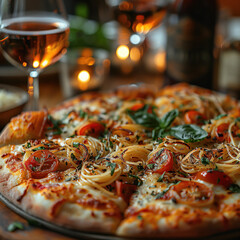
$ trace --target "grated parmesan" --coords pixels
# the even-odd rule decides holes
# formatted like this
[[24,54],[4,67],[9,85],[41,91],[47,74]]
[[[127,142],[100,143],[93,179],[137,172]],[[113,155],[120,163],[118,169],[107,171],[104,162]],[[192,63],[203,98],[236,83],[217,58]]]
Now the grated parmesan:
[[18,104],[21,99],[21,95],[19,94],[18,94],[4,90],[5,89],[0,89],[0,111],[3,110],[10,108],[13,106],[18,105]]

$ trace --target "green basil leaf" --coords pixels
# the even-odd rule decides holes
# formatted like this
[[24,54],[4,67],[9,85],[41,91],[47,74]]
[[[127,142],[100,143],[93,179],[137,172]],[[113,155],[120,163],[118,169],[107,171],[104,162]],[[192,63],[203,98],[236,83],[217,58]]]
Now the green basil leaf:
[[157,140],[158,138],[162,138],[166,136],[166,134],[165,129],[160,129],[162,128],[158,127],[154,129],[153,128],[152,135],[153,140]]
[[160,121],[159,127],[163,129],[164,129],[168,128],[175,119],[179,114],[179,113],[178,109],[174,109],[170,111],[163,116]]
[[154,112],[152,113],[148,113],[149,105],[146,104],[144,107],[136,111],[129,110],[129,109],[126,111],[127,113],[135,123],[145,126],[145,127],[154,128],[158,127],[159,125],[160,120]]
[[181,125],[174,127],[173,127],[168,131],[164,133],[166,137],[168,135],[178,138],[177,139],[183,140],[186,142],[194,142],[202,140],[208,136],[208,134],[205,130],[198,126],[193,124],[184,124],[186,125]]

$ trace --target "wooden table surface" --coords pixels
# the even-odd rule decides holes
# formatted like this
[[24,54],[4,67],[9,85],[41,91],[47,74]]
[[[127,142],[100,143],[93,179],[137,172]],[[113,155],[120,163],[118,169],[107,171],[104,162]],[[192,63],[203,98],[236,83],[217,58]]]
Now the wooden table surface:
[[[15,213],[7,207],[2,203],[0,201],[0,239],[9,240],[51,240],[69,240],[74,239],[51,231],[44,228],[40,228],[35,226],[31,226],[26,220]],[[59,77],[53,74],[54,75],[45,76],[40,79],[40,107],[45,107],[50,108],[55,106],[65,100],[64,93],[60,82]],[[138,82],[143,82],[153,84],[160,86],[162,83],[162,77],[158,75],[150,76],[147,73],[146,75],[136,76],[137,75],[127,77],[121,76],[109,76],[106,80],[102,85],[99,90],[103,91],[107,91],[115,88],[120,85],[123,85]],[[27,81],[25,78],[17,79],[0,78],[0,83],[18,86],[26,90],[27,88]],[[10,224],[16,221],[21,222],[24,226],[24,230],[17,230],[13,232],[9,232],[7,229]]]

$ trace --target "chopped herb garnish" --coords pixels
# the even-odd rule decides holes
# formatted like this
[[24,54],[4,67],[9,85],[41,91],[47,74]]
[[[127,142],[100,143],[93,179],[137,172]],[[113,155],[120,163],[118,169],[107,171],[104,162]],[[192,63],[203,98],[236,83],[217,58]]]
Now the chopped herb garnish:
[[240,117],[237,117],[235,120],[235,122],[240,122]]
[[229,188],[229,190],[233,193],[240,193],[240,186],[236,184],[231,184]]
[[48,119],[52,124],[53,125],[50,129],[49,127],[49,130],[55,130],[57,131],[53,132],[54,135],[58,135],[62,133],[62,131],[60,127],[61,124],[62,126],[63,122],[61,120],[57,120],[55,119],[50,115],[48,115]]
[[212,170],[216,171],[219,171],[218,167],[215,163],[215,168]]
[[73,142],[73,147],[78,148],[80,145],[81,144],[77,142]]
[[138,214],[137,219],[142,220],[143,218],[140,214],[139,216]]
[[95,160],[97,160],[101,157],[101,153],[99,153],[95,158]]
[[140,171],[144,169],[143,166],[144,165],[139,164],[138,166],[137,164],[138,171]]
[[156,199],[158,199],[162,198],[165,194],[165,193],[169,191],[170,187],[177,184],[181,182],[181,181],[176,182],[178,183],[173,183],[169,184],[169,186],[161,192],[156,195]]
[[69,136],[69,138],[73,138],[77,135],[74,134],[74,135]]
[[202,164],[206,165],[205,166],[210,164],[210,162],[208,158],[204,157],[202,157],[201,160]]
[[143,182],[138,176],[129,174],[128,176],[134,178],[135,178],[134,183],[134,185],[140,186],[144,183]]
[[39,164],[40,163],[40,159],[39,158],[34,156],[35,162],[36,160]]
[[45,147],[41,146],[40,147],[34,148],[33,151],[43,150],[46,149]]
[[165,174],[165,172],[163,172],[163,174],[158,178],[157,182],[162,182]]
[[79,116],[80,118],[84,118],[88,116],[87,112],[86,112],[81,109],[79,112]]
[[76,156],[72,153],[71,152],[71,156],[70,154],[72,160],[77,160]]
[[110,148],[113,148],[113,144],[111,140],[110,142],[109,140]]
[[31,148],[31,145],[28,141],[27,144],[26,148]]
[[116,163],[108,162],[107,161],[106,166],[110,166],[111,170],[111,175],[112,177],[115,171],[116,165]]
[[222,118],[223,117],[227,116],[227,114],[221,114],[219,115],[214,118],[214,120],[218,120]]
[[153,169],[155,165],[156,164],[149,164],[146,166],[150,169]]
[[9,225],[7,229],[9,232],[12,232],[18,229],[23,230],[24,228],[24,227],[23,223],[19,222],[14,222],[10,224]]
[[140,137],[138,134],[136,137],[137,141],[139,141]]
[[185,176],[183,177],[188,177],[188,174],[184,172],[180,171],[177,171],[179,174]]

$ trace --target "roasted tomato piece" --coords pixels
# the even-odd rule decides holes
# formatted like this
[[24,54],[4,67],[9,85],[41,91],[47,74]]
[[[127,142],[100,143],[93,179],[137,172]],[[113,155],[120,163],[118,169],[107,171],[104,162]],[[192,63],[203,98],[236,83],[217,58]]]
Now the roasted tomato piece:
[[51,172],[53,172],[57,170],[59,163],[59,162],[57,158],[53,153],[48,150],[39,150],[35,152],[25,161],[25,165],[27,169],[31,172],[31,175],[32,177],[37,179],[45,177]]
[[103,133],[105,129],[104,125],[98,122],[89,122],[80,127],[77,131],[77,135],[81,135],[90,136],[97,138],[98,137]]
[[168,171],[172,170],[174,162],[173,157],[173,155],[171,151],[167,149],[161,149],[152,156],[147,162],[147,164],[148,168],[152,169],[154,173],[155,172],[161,174],[164,172],[168,172]]
[[187,112],[186,112],[184,116],[184,119],[185,123],[190,124],[192,124],[203,125],[205,120],[206,120],[206,117],[201,113],[195,110],[191,110]]
[[223,123],[219,125],[216,129],[216,137],[219,142],[222,142],[226,140],[229,142],[230,138],[229,140],[228,128],[229,130],[229,123]]
[[123,200],[127,203],[129,203],[131,195],[136,191],[137,187],[136,185],[122,182],[117,180],[115,184],[116,184],[116,191],[118,196],[122,198],[123,198]]
[[210,183],[217,185],[221,185],[227,188],[233,183],[232,179],[227,175],[224,172],[212,170],[207,170],[209,171],[202,171],[198,172],[195,176],[195,179],[197,179]]
[[181,203],[191,205],[201,206],[210,204],[213,202],[214,196],[213,192],[209,187],[204,184],[196,182],[190,181],[184,181],[172,186],[170,190],[164,195],[164,199],[175,199],[177,203]]

